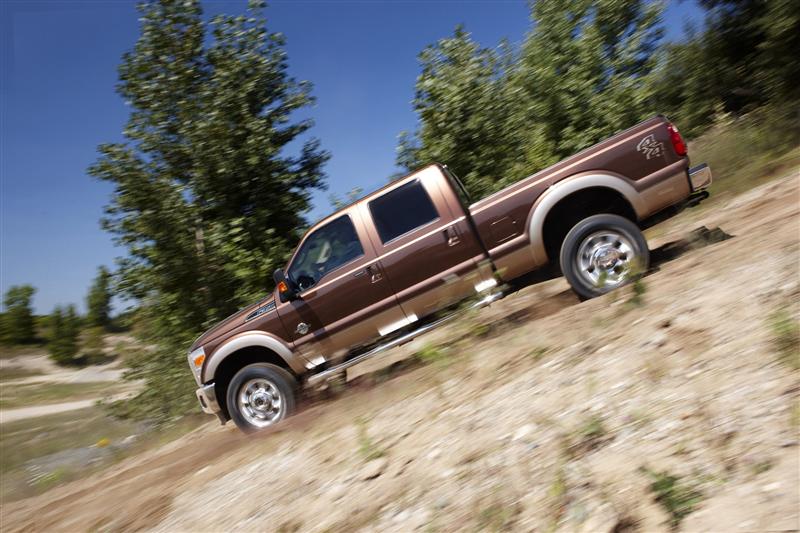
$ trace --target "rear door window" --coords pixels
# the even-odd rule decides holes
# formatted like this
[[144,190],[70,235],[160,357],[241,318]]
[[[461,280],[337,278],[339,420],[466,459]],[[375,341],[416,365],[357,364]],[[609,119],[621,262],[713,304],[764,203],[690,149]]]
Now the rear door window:
[[425,225],[439,218],[438,214],[429,195],[419,180],[413,180],[369,202],[369,210],[383,245],[415,229]]

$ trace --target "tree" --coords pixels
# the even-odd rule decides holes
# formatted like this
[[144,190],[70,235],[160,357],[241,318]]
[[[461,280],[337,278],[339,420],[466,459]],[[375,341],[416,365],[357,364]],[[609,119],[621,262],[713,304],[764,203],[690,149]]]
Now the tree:
[[360,187],[353,187],[346,193],[344,199],[335,194],[329,194],[329,200],[332,206],[336,211],[358,200],[363,195],[363,189]]
[[291,121],[292,112],[311,105],[310,84],[289,78],[283,36],[266,31],[262,2],[250,2],[246,16],[218,16],[206,24],[197,1],[152,0],[141,3],[141,34],[133,50],[123,56],[118,92],[133,108],[125,132],[126,143],[101,145],[99,159],[90,169],[91,175],[116,185],[102,224],[129,253],[118,261],[118,287],[123,295],[141,301],[141,313],[150,341],[159,348],[143,353],[130,374],[132,378],[148,381],[140,398],[128,403],[148,415],[164,420],[193,406],[192,381],[183,354],[198,333],[263,292],[272,271],[284,261],[306,223],[302,215],[310,206],[311,189],[324,187],[322,167],[328,156],[314,139],[304,141],[297,155],[290,155],[299,138],[312,126],[311,120]]
[[50,319],[50,332],[48,344],[48,349],[51,358],[57,363],[61,365],[68,365],[75,362],[75,357],[79,350],[80,319],[73,304],[66,308],[56,307],[53,312]]
[[36,337],[34,318],[32,308],[32,299],[36,289],[30,285],[10,286],[5,295],[3,303],[6,309],[2,316],[2,330],[0,336],[4,344],[20,344],[33,342]]
[[111,272],[104,266],[98,267],[98,273],[91,286],[87,298],[87,321],[88,325],[103,328],[107,328],[110,323],[110,309],[112,296],[111,289]]
[[517,135],[508,127],[513,123],[514,97],[506,80],[513,63],[511,50],[504,43],[496,50],[481,48],[460,25],[451,37],[443,39],[424,49],[420,55],[421,72],[416,82],[416,90],[413,106],[418,116],[419,126],[415,134],[401,133],[398,151],[397,164],[409,172],[431,162],[447,163],[462,180],[473,196],[480,197],[503,187],[514,177],[512,167],[520,148]]
[[658,60],[657,51],[662,32],[659,26],[660,6],[638,0],[622,2],[614,0],[537,0],[532,7],[533,28],[523,44],[519,67],[516,71],[512,83],[519,88],[524,128],[528,133],[525,158],[530,167],[539,169],[571,155],[656,113],[652,85]]
[[[791,0],[702,0],[701,4],[707,11],[703,28],[692,28],[684,42],[670,44],[666,50],[666,58],[656,86],[660,107],[681,124],[682,130],[691,136],[700,134],[714,122],[715,115],[722,114],[740,116],[766,104],[781,109],[780,115],[797,108],[796,102],[800,99],[800,63],[795,59],[800,44],[800,4]],[[796,129],[797,115],[775,127]]]
[[398,149],[398,165],[410,170],[434,160],[450,164],[474,196],[480,197],[575,153],[657,112],[653,99],[653,77],[658,62],[657,49],[661,34],[658,5],[649,5],[641,0],[622,2],[615,0],[538,0],[531,5],[533,26],[517,56],[503,43],[495,50],[480,48],[460,26],[453,36],[425,49],[420,56],[422,71],[417,80],[414,106],[420,123],[415,136],[403,132]]

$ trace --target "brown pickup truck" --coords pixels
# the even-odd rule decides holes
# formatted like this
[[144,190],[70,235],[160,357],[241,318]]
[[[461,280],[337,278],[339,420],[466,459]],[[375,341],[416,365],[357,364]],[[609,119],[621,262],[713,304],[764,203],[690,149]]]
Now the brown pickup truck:
[[274,424],[293,412],[298,385],[315,385],[340,375],[350,366],[407,341],[453,317],[436,313],[474,296],[473,306],[486,305],[502,296],[499,286],[548,265],[561,271],[580,298],[591,298],[617,288],[648,269],[649,251],[641,229],[706,196],[712,173],[705,164],[690,170],[686,145],[675,127],[659,115],[472,204],[461,182],[444,165],[432,164],[394,182],[327,217],[308,230],[284,270],[275,271],[276,290],[261,301],[233,315],[197,338],[187,357],[198,386],[197,395],[203,410],[250,432]]

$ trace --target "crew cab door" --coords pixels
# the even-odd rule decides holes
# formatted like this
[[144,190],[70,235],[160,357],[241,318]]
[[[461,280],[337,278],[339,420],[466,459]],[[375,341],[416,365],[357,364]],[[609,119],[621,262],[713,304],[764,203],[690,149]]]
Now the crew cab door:
[[369,241],[357,210],[352,208],[343,214],[311,230],[302,241],[286,270],[287,277],[295,286],[299,294],[295,301],[278,303],[277,311],[297,350],[308,360],[320,362],[319,355],[327,360],[340,358],[352,347],[378,337],[380,325],[403,320],[403,314],[389,285],[382,267]]
[[453,212],[447,194],[454,195],[452,190],[446,188],[445,178],[438,167],[431,166],[389,188],[380,195],[360,205],[372,240],[393,289],[409,323],[473,294],[481,281],[478,271],[478,264],[483,258],[483,252],[463,213]]

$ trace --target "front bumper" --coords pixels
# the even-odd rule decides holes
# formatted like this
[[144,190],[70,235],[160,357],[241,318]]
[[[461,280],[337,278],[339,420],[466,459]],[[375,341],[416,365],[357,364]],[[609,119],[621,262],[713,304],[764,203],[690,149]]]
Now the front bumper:
[[691,168],[688,171],[692,192],[708,188],[711,184],[713,180],[711,169],[705,162],[699,165]]
[[226,421],[216,397],[215,386],[213,382],[200,387],[196,391],[196,395],[202,409],[205,413],[214,415],[218,417],[223,424]]

